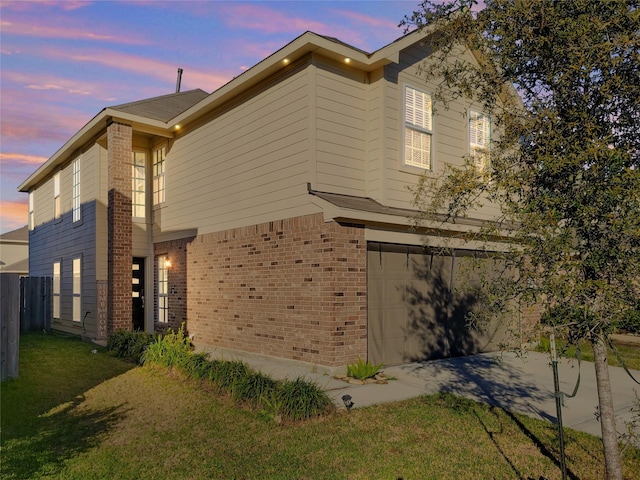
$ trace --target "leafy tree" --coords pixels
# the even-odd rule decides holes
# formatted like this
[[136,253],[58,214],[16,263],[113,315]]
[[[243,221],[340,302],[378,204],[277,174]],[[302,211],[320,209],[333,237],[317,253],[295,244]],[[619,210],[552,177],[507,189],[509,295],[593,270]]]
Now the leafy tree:
[[[428,46],[433,52],[421,71],[441,80],[433,97],[446,108],[453,99],[468,99],[492,117],[494,131],[487,162],[481,167],[474,158],[467,158],[463,168],[449,166],[436,178],[425,175],[414,190],[415,204],[428,219],[442,213],[451,223],[489,201],[500,207],[501,216],[465,239],[486,241],[501,237],[506,244],[505,262],[519,273],[489,283],[494,309],[505,309],[507,298],[516,298],[522,303],[543,305],[547,311],[565,312],[551,317],[558,328],[563,327],[572,342],[588,339],[593,345],[607,478],[622,478],[607,360],[607,341],[617,321],[636,307],[640,293],[640,2],[628,0],[485,0],[482,9],[472,0],[456,0],[443,4],[428,1],[402,22],[407,28],[429,28]],[[479,62],[467,62],[462,54],[465,48],[475,54]]]

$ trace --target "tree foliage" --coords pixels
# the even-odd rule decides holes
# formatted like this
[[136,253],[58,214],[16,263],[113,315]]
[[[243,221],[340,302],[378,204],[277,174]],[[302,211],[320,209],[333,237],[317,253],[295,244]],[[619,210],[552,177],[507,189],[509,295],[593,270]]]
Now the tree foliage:
[[[600,348],[618,320],[637,307],[640,289],[640,2],[624,0],[486,0],[481,10],[474,1],[458,0],[445,4],[426,2],[402,23],[407,27],[430,28],[429,45],[433,53],[422,67],[424,73],[442,79],[433,95],[445,107],[454,99],[466,99],[480,105],[492,118],[494,129],[488,167],[481,172],[469,158],[462,169],[450,166],[436,179],[425,176],[414,190],[415,205],[428,217],[444,213],[451,223],[488,201],[500,207],[501,216],[473,236],[474,240],[501,237],[508,242],[506,259],[520,274],[487,285],[500,298],[510,295],[527,304],[542,304],[550,311],[569,312],[552,320],[565,328],[573,342],[586,338]],[[459,52],[465,47],[476,53],[477,63],[464,62]]]

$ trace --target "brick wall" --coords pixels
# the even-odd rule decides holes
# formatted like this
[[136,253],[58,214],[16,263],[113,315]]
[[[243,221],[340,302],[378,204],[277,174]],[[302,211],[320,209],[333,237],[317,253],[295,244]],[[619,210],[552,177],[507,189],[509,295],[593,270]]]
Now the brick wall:
[[171,264],[167,271],[168,275],[168,290],[169,316],[168,323],[158,322],[157,295],[154,299],[154,318],[155,332],[162,333],[169,329],[176,331],[179,329],[182,323],[187,321],[187,247],[193,238],[187,238],[154,244],[154,290],[158,292],[158,257],[166,255]]
[[331,366],[339,366],[356,361],[359,356],[366,359],[366,243],[363,229],[341,226],[335,222],[325,223],[321,214],[316,214],[198,236],[187,247],[187,300],[188,332],[195,335],[196,346],[218,346]]
[[108,153],[108,279],[109,283],[108,294],[108,321],[107,332],[111,333],[120,330],[132,330],[132,279],[132,220],[131,197],[132,182],[131,177],[132,127],[128,125],[113,122],[107,129]]

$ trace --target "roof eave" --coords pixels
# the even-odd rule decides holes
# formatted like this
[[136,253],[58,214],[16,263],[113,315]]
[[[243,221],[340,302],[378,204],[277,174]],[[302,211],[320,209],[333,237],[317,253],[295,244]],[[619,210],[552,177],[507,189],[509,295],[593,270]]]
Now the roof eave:
[[89,142],[99,136],[104,131],[111,120],[124,122],[131,124],[134,130],[169,137],[173,135],[169,128],[167,123],[147,118],[129,114],[109,108],[105,108],[86,124],[43,164],[37,169],[23,182],[18,187],[19,192],[28,192],[79,151]]
[[373,71],[391,63],[398,63],[400,51],[428,34],[424,31],[411,33],[371,54],[367,53],[345,44],[333,41],[327,38],[308,31],[298,37],[271,55],[222,86],[207,97],[170,121],[172,125],[187,124],[196,119],[202,114],[215,108],[242,91],[258,83],[284,67],[288,63],[292,63],[306,55],[314,52],[343,63],[348,57],[350,66],[366,72]]

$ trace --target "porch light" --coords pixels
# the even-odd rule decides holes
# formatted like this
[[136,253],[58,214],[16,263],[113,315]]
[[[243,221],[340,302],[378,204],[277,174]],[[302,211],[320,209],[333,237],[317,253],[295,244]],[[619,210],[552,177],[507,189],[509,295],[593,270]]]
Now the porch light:
[[171,268],[172,264],[170,260],[167,258],[164,262],[164,266],[167,268]]
[[347,57],[347,58],[344,59],[344,61],[347,65],[348,64],[351,62],[351,59]]
[[287,58],[284,58],[286,59],[282,59],[284,60],[282,61],[284,65],[288,65],[290,62],[291,61]]
[[175,130],[177,131],[181,129],[181,125],[177,124],[174,127]]

